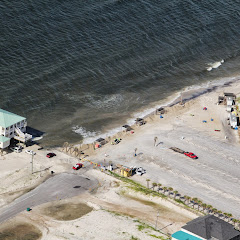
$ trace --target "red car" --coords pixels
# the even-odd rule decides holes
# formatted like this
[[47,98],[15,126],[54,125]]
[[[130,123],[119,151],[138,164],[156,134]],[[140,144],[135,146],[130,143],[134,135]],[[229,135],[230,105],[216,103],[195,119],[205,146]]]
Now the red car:
[[196,159],[198,158],[194,153],[190,152],[184,152],[185,155],[191,158]]
[[46,156],[46,157],[51,158],[57,155],[54,153],[48,153]]
[[82,163],[78,163],[72,167],[74,168],[72,169],[77,170],[83,167],[83,164]]

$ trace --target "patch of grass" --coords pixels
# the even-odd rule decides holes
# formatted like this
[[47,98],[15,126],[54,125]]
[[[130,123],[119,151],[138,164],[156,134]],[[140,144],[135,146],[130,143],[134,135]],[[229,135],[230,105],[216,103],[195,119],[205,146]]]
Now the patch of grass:
[[111,171],[108,171],[112,176],[130,185],[127,187],[135,191],[136,192],[140,192],[146,195],[157,196],[162,198],[166,198],[166,196],[165,195],[152,190],[136,182],[131,179],[124,177],[121,176]]
[[181,204],[185,205],[185,203],[179,199],[175,199],[173,200]]
[[[158,232],[159,233],[167,236],[167,234],[164,234],[166,233],[159,231],[161,230],[158,230],[151,226],[138,220],[134,220],[134,222],[138,222],[139,224],[137,226],[138,230],[141,231],[146,230],[144,229],[149,230],[156,232]],[[166,239],[163,237],[158,236],[154,235],[148,235],[153,237],[154,237],[154,236],[164,240]],[[149,232],[147,231],[144,233],[148,234]]]
[[139,240],[139,238],[133,236],[132,235],[130,240]]
[[105,209],[104,210],[116,216],[129,217],[133,218],[134,216],[129,214],[121,213],[109,210]]
[[137,226],[139,231],[141,231],[145,229],[146,228],[145,225],[139,225]]
[[117,212],[108,210],[104,210],[116,216],[122,216],[124,215]]
[[166,240],[165,238],[161,236],[157,236],[153,234],[149,234],[150,237],[151,235],[151,237],[159,239]]
[[63,204],[58,204],[50,206],[44,209],[44,214],[48,216],[52,217],[57,220],[66,221],[73,220],[81,217],[92,211],[93,209],[87,205],[83,203],[74,204],[72,203],[65,204],[67,203]]
[[137,226],[138,230],[141,231],[145,229],[149,229],[153,231],[159,232],[162,233],[158,230],[157,230],[153,227],[149,225],[138,220],[134,221],[139,223]]
[[34,226],[30,224],[22,223],[23,224],[18,224],[13,227],[9,227],[5,228],[2,230],[0,230],[0,240],[37,240],[41,238],[42,236],[42,234],[39,229]]
[[127,194],[122,194],[126,197],[139,202],[145,205],[153,207],[159,210],[163,213],[169,210],[168,209],[168,208],[165,207],[154,202],[146,200],[132,196]]

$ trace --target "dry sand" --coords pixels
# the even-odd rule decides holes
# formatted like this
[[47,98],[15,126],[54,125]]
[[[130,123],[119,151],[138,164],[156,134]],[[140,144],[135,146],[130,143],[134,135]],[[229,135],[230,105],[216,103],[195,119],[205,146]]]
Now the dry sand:
[[[144,239],[149,240],[155,238],[150,235],[161,236],[166,239],[167,235],[176,231],[187,222],[197,217],[197,215],[167,201],[156,198],[151,198],[136,193],[125,188],[123,183],[110,176],[97,170],[90,170],[87,174],[88,177],[94,177],[98,179],[102,186],[94,193],[87,193],[70,199],[60,200],[50,203],[43,204],[35,208],[30,212],[25,211],[14,218],[3,224],[0,228],[0,233],[7,227],[13,227],[22,222],[30,223],[42,232],[42,239],[103,239],[107,240],[114,239],[118,240],[132,239],[132,236],[138,239]],[[76,215],[81,215],[81,211],[72,212],[72,205],[79,205],[79,203],[86,204],[94,210],[81,217]],[[58,208],[61,213],[49,213],[54,209],[62,205],[69,206],[69,208]],[[71,213],[70,219],[75,217],[78,219],[67,221],[60,221],[55,219],[68,217]],[[154,230],[157,217],[157,212],[159,212],[159,216],[157,224],[158,231]]]
[[[153,115],[147,118],[147,124],[140,127],[134,127],[134,134],[123,134],[121,143],[114,145],[108,144],[94,151],[88,158],[92,161],[105,164],[109,161],[127,166],[140,166],[146,169],[147,173],[142,176],[133,176],[132,179],[145,185],[148,177],[153,182],[160,183],[164,186],[172,187],[181,194],[196,197],[222,211],[232,213],[234,217],[240,218],[240,192],[239,188],[240,178],[240,155],[238,131],[230,129],[226,122],[227,117],[226,106],[216,104],[219,95],[226,92],[240,93],[240,83],[235,83],[203,95],[188,102],[183,106],[177,105],[167,108],[167,112],[161,120],[158,115]],[[78,198],[74,198],[68,201],[83,201],[96,209],[81,218],[67,222],[57,221],[44,215],[41,210],[42,205],[35,209],[31,213],[25,212],[5,224],[11,224],[22,219],[33,222],[43,233],[43,239],[129,239],[133,236],[142,239],[152,239],[151,234],[159,236],[157,232],[148,229],[147,233],[138,230],[139,223],[133,220],[138,219],[154,227],[157,209],[162,209],[163,214],[159,220],[159,229],[173,222],[175,223],[165,229],[165,233],[172,233],[180,229],[183,224],[197,216],[192,213],[161,199],[153,199],[144,197],[132,192],[122,195],[121,190],[124,186],[118,186],[113,178],[97,171],[92,170],[84,173],[90,176],[97,177],[102,185],[95,194],[87,194]],[[72,165],[80,161],[55,149],[37,150],[37,145],[29,147],[38,153],[34,157],[34,174],[31,174],[31,156],[25,153],[11,153],[0,157],[1,168],[0,173],[0,207],[6,205],[18,196],[44,181],[49,175],[50,171],[61,172],[72,172]],[[168,148],[175,146],[187,151],[194,152],[199,158],[195,161]],[[46,153],[51,151],[55,152],[57,156],[51,159],[46,158]],[[154,137],[158,138],[158,145],[154,147]],[[134,148],[137,148],[137,157],[134,157]],[[119,212],[123,215],[118,215],[109,211]],[[168,213],[164,215],[165,209],[170,209]],[[208,107],[207,111],[203,111],[203,107]],[[208,123],[202,123],[204,119]],[[221,132],[213,131],[216,129]]]
[[[147,174],[141,177],[135,176],[132,178],[146,184],[146,178],[151,179],[151,182],[159,183],[177,190],[183,195],[188,195],[192,197],[196,197],[222,211],[232,213],[236,218],[240,218],[240,192],[239,188],[240,178],[240,155],[238,131],[232,129],[226,124],[228,115],[226,111],[226,106],[222,105],[217,105],[218,96],[226,92],[240,93],[240,84],[235,82],[232,86],[228,86],[203,95],[186,103],[185,106],[177,105],[167,109],[168,111],[161,120],[158,115],[150,117],[146,125],[140,127],[136,127],[135,133],[123,136],[122,142],[117,145],[107,145],[95,151],[97,153],[91,158],[95,161],[101,162],[110,160],[116,163],[128,166],[139,166],[143,167],[147,170]],[[193,160],[183,155],[174,152],[168,147],[177,147],[187,151],[194,152],[200,159]],[[154,137],[158,137],[158,143],[163,142],[154,148]],[[134,150],[136,147],[138,156],[134,158]],[[205,112],[202,107],[208,107]],[[106,153],[109,155],[107,158],[103,155]],[[202,123],[204,119],[208,123]],[[215,129],[220,130],[220,132],[215,131]]]

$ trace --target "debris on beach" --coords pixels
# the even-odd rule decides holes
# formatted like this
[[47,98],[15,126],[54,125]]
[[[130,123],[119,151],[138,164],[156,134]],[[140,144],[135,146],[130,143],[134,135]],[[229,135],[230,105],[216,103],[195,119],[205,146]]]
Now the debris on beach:
[[204,123],[207,123],[207,121],[205,120],[201,121]]
[[207,107],[204,107],[203,110],[207,110]]

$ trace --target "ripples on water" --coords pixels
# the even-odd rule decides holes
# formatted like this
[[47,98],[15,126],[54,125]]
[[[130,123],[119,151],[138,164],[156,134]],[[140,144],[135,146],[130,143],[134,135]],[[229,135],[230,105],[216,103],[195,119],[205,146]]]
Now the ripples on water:
[[[196,85],[221,77],[228,76],[238,73],[239,63],[240,27],[239,15],[240,5],[237,1],[180,1],[176,0],[170,1],[112,1],[72,1],[40,0],[38,1],[1,1],[0,6],[0,32],[0,59],[1,87],[0,92],[1,108],[15,112],[28,118],[29,125],[47,133],[43,140],[45,144],[60,145],[65,141],[76,142],[89,134],[103,131],[107,128],[119,126],[131,117],[131,112],[150,107],[152,103],[161,100],[187,86]],[[225,60],[224,64],[210,72],[206,70],[210,64],[221,61]]]

